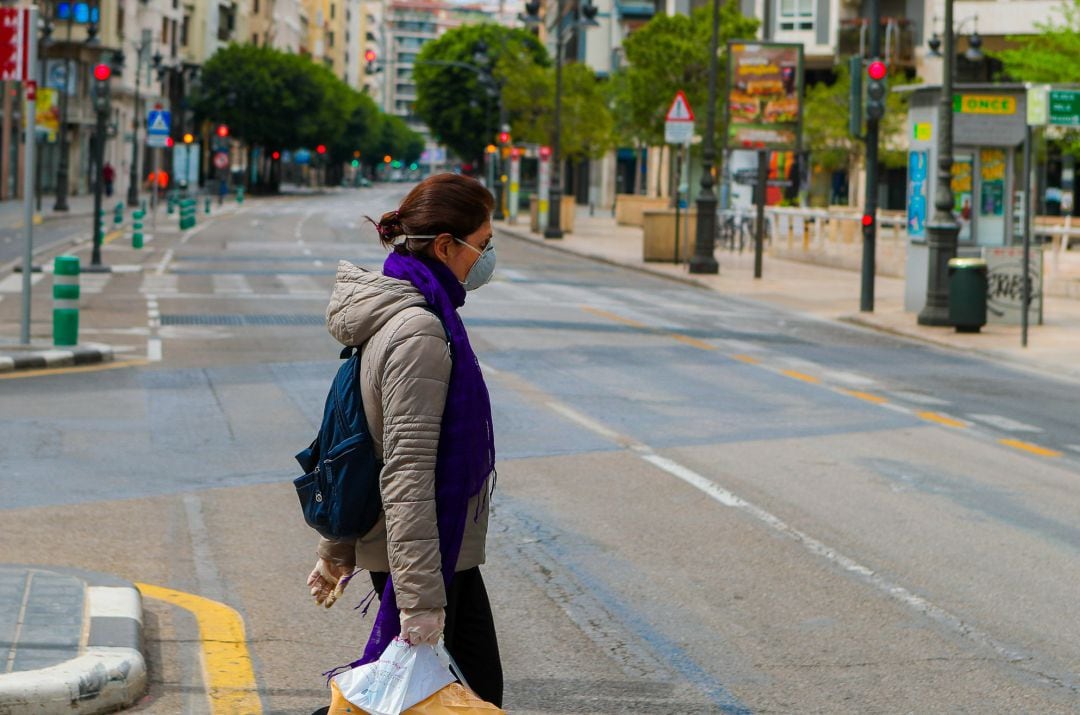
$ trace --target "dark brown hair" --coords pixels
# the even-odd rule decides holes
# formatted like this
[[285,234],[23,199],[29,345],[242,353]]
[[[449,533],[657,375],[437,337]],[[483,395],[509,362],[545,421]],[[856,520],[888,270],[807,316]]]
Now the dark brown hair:
[[[381,241],[387,247],[393,246],[400,236],[429,236],[447,233],[462,239],[478,230],[489,219],[494,206],[493,196],[484,186],[474,179],[458,174],[444,173],[430,176],[414,187],[404,199],[397,210],[384,213],[378,222],[367,217],[375,226]],[[411,253],[426,249],[431,241],[425,241],[418,246],[406,245],[405,249]]]

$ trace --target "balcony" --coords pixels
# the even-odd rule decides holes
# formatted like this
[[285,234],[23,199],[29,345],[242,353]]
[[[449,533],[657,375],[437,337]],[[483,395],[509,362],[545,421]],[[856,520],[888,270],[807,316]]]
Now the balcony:
[[[913,23],[905,18],[883,18],[881,22],[881,34],[883,57],[890,65],[905,67],[915,67],[915,29]],[[869,50],[869,20],[862,18],[841,20],[838,35],[838,58],[843,59],[853,55],[867,57]]]

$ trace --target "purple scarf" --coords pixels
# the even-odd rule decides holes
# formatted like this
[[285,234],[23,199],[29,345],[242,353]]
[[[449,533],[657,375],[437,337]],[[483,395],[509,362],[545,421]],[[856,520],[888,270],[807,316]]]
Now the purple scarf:
[[[396,251],[389,254],[384,264],[383,275],[408,281],[414,285],[441,319],[449,336],[453,359],[447,396],[442,418],[435,472],[437,514],[443,576],[448,589],[453,577],[462,543],[470,499],[479,494],[494,469],[495,459],[490,400],[480,367],[457,309],[464,304],[466,292],[449,268],[440,262],[426,260]],[[376,661],[401,629],[392,578],[387,581],[371,635],[360,660],[351,665],[356,666]]]

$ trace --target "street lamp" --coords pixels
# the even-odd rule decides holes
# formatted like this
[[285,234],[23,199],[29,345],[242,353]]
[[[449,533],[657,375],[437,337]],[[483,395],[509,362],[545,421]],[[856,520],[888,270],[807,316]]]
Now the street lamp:
[[[552,146],[552,169],[548,221],[543,237],[551,239],[560,239],[564,236],[560,225],[561,215],[561,142],[562,62],[565,23],[564,18],[564,0],[556,0],[557,9],[555,22],[556,32],[556,76],[554,124]],[[573,17],[579,27],[585,28],[599,26],[596,21],[597,7],[589,0],[579,0],[578,6],[573,13]],[[531,2],[525,6],[530,18],[535,18],[539,10],[539,2]]]
[[694,254],[689,265],[689,273],[702,274],[718,274],[719,266],[714,255],[714,245],[716,230],[717,206],[717,198],[713,189],[714,182],[712,173],[716,155],[715,150],[715,133],[717,90],[719,17],[720,13],[719,0],[712,0],[712,31],[710,45],[709,76],[708,83],[708,102],[703,150],[703,169],[700,183],[701,189],[697,198],[697,218]]
[[140,94],[141,72],[142,66],[147,60],[147,55],[152,43],[152,31],[144,29],[141,37],[141,41],[135,45],[136,51],[136,70],[135,81],[134,114],[132,125],[131,163],[129,173],[129,184],[127,198],[127,206],[132,207],[138,206],[138,180],[139,174],[138,165],[139,143],[139,127],[142,120],[140,104]]
[[951,170],[953,162],[953,74],[955,33],[953,26],[953,0],[944,0],[944,35],[943,72],[939,106],[938,133],[938,165],[934,204],[935,210],[931,220],[926,225],[928,252],[928,273],[926,302],[917,319],[918,324],[930,326],[950,326],[948,312],[948,290],[947,279],[948,261],[956,256],[959,227],[953,214],[954,198],[951,187]]

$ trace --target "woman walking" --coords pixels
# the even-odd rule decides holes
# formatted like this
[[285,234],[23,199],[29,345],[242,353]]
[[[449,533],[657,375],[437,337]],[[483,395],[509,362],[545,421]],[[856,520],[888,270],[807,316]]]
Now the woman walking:
[[376,526],[362,538],[337,541],[320,539],[317,563],[307,582],[317,603],[327,601],[338,581],[358,567],[368,570],[381,603],[361,663],[375,661],[397,634],[412,643],[436,643],[441,635],[471,688],[486,701],[502,706],[503,677],[492,613],[479,567],[484,563],[489,501],[494,484],[494,447],[490,403],[484,379],[458,311],[469,291],[486,284],[496,265],[490,217],[493,205],[490,193],[475,180],[451,173],[431,176],[412,189],[397,210],[385,213],[375,225],[382,243],[391,249],[381,273],[368,272],[342,260],[327,315],[329,331],[344,346],[361,346],[361,394],[377,455],[384,465],[379,477],[383,511]]

